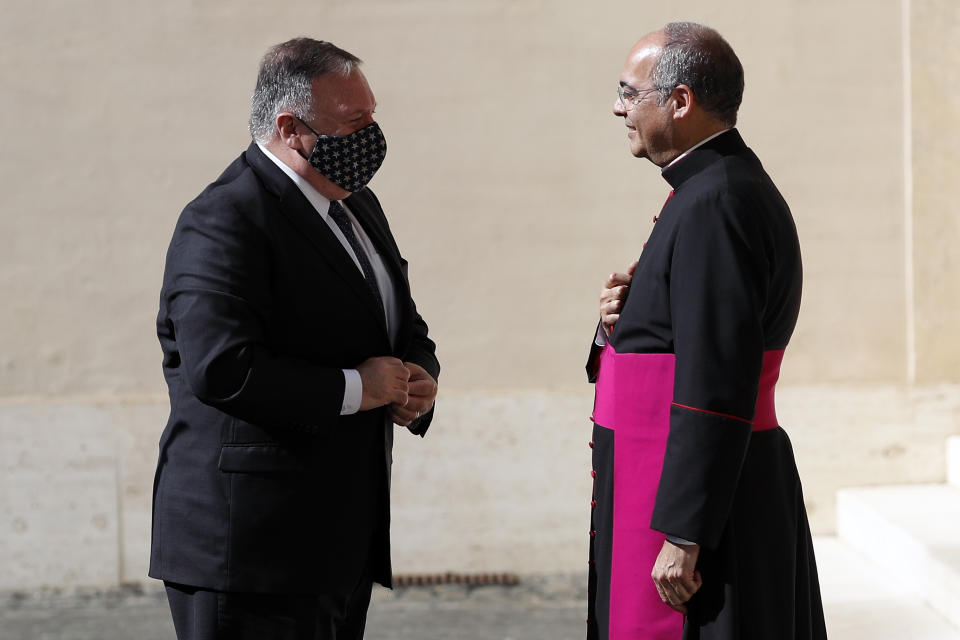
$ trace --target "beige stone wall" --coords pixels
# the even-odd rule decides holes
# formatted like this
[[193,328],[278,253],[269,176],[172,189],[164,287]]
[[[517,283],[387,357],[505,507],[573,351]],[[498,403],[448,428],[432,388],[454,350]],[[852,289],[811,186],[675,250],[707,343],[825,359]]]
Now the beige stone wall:
[[900,0],[809,2],[689,1],[682,16],[670,5],[621,1],[602,4],[532,0],[290,1],[278,6],[246,0],[47,2],[0,0],[0,86],[3,92],[0,172],[0,522],[0,589],[138,581],[145,572],[154,457],[166,410],[154,324],[165,246],[180,209],[246,147],[248,102],[259,58],[269,45],[299,34],[329,39],[363,57],[389,144],[388,159],[373,183],[411,266],[414,294],[436,340],[444,368],[437,422],[427,440],[399,439],[394,484],[397,571],[458,570],[579,571],[585,556],[590,389],[583,381],[583,360],[596,317],[596,295],[604,275],[635,257],[668,190],[653,166],[628,155],[622,122],[610,113],[622,60],[635,39],[673,18],[712,23],[731,41],[746,67],[747,87],[740,128],[794,208],[805,258],[805,295],[800,323],[785,363],[779,413],[794,439],[816,530],[833,528],[832,493],[839,485],[940,480],[942,438],[960,426],[958,264],[955,206],[958,124],[957,11],[951,0],[911,0],[905,24]]
[[[668,189],[653,166],[628,156],[622,122],[610,114],[624,53],[636,38],[675,15],[671,9],[620,1],[601,11],[584,3],[490,0],[468,2],[287,2],[281,12],[250,2],[53,2],[39,7],[21,0],[4,0],[0,35],[6,44],[0,67],[7,97],[2,128],[0,248],[4,262],[0,283],[8,303],[0,311],[0,388],[4,394],[138,394],[162,392],[152,326],[166,243],[179,210],[246,146],[248,102],[259,57],[269,45],[297,33],[326,37],[360,54],[380,105],[377,113],[390,143],[389,158],[372,185],[385,204],[401,246],[411,259],[414,290],[442,348],[445,389],[580,388],[584,344],[594,323],[596,291],[604,275],[634,258]],[[746,66],[748,83],[740,127],[792,204],[803,241],[807,278],[802,319],[784,374],[788,384],[901,382],[905,371],[902,118],[899,1],[873,2],[870,21],[858,20],[862,2],[739,4],[741,11],[703,0],[690,3],[687,16],[715,24],[736,47]]]
[[914,223],[912,242],[915,268],[913,277],[916,306],[916,371],[918,381],[925,383],[956,382],[960,376],[960,340],[956,337],[960,322],[960,161],[960,51],[956,46],[960,36],[960,5],[954,2],[938,2],[931,0],[914,0],[911,4],[911,94],[913,98],[912,137],[912,171],[913,185],[910,214]]
[[[445,395],[436,426],[425,440],[400,433],[394,451],[393,503],[394,568],[399,573],[459,571],[540,573],[579,572],[585,567],[590,494],[589,451],[591,398],[584,393],[528,392],[452,392]],[[163,402],[131,399],[123,403],[60,400],[45,403],[0,401],[0,576],[0,590],[144,582],[149,550],[149,510],[158,430],[168,411]],[[779,414],[790,416],[790,429],[802,477],[811,523],[818,534],[834,530],[835,493],[839,487],[904,482],[937,482],[944,478],[943,442],[960,421],[960,391],[954,386],[910,391],[890,386],[873,388],[790,387],[778,393]]]

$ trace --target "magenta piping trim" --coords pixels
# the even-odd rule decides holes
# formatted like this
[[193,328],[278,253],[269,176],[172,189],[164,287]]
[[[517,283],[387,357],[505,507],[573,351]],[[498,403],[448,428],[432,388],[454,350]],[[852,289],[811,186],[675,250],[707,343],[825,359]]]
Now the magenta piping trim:
[[685,409],[711,415],[727,418],[750,424],[752,424],[752,421],[736,416],[728,414],[692,407],[674,402],[670,403],[674,406]]

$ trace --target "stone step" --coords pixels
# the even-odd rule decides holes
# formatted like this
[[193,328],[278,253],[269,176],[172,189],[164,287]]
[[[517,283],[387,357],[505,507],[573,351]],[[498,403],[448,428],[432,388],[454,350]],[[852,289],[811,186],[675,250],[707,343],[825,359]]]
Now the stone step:
[[[925,604],[960,630],[960,487],[946,484],[911,485],[846,489],[837,493],[837,530],[840,541],[860,554],[887,576],[886,585],[901,594],[902,601],[917,606]],[[954,631],[956,637],[960,638],[960,631]],[[906,635],[911,638],[922,637],[917,635]]]
[[835,537],[815,537],[814,542],[828,635],[833,640],[960,640],[960,631],[904,587],[887,572],[869,560],[859,551]]
[[960,486],[960,436],[953,436],[947,439],[947,480],[949,484],[956,486]]

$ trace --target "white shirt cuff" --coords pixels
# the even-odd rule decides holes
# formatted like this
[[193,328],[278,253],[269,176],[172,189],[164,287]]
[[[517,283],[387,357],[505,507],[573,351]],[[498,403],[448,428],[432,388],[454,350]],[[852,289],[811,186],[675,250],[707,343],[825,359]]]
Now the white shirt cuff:
[[349,415],[357,413],[359,411],[362,399],[362,380],[359,373],[356,369],[342,369],[345,382],[342,406],[340,415]]
[[600,322],[595,338],[595,344],[598,346],[605,346],[608,337],[606,333],[606,328]]

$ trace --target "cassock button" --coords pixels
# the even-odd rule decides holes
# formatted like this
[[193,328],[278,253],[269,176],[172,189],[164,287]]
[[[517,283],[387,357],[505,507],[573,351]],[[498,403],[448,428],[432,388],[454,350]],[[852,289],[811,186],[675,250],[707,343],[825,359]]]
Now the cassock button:
[[589,533],[590,537],[595,537],[597,530],[591,530]]
[[656,223],[658,221],[659,217],[660,216],[655,215],[653,218],[653,223]]
[[595,479],[597,474],[595,470],[591,470],[591,477]]
[[593,449],[595,444],[594,441],[590,441],[588,444],[588,446]]
[[648,243],[647,242],[643,242],[642,247],[644,249],[645,249]]
[[595,508],[597,504],[597,502],[596,500],[592,500],[591,503],[591,508]]

